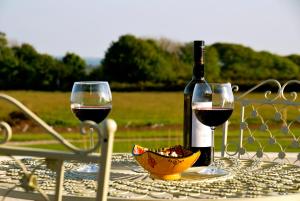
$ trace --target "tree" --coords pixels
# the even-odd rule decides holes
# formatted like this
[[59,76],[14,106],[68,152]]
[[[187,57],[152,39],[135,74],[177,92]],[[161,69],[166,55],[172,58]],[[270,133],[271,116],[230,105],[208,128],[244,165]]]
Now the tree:
[[219,61],[219,56],[217,51],[214,47],[210,46],[208,46],[206,47],[205,56],[205,74],[206,80],[208,80],[210,82],[215,82],[219,80],[220,78],[221,67]]
[[275,55],[265,51],[260,52],[256,52],[250,48],[241,45],[222,43],[217,43],[212,46],[217,50],[219,57],[219,62],[221,65],[222,77],[240,84],[245,83],[251,84],[261,80],[272,78],[283,80],[294,79],[298,74],[299,70],[297,66],[292,62],[289,59]]
[[97,67],[91,70],[91,71],[88,75],[88,79],[91,80],[106,80],[106,79],[103,72],[103,68],[101,65]]
[[18,61],[14,54],[14,53],[11,48],[8,47],[8,44],[4,33],[0,32],[0,88],[2,89],[13,88],[15,76],[17,72]]
[[58,61],[53,58],[52,56],[46,54],[42,54],[37,58],[35,67],[36,73],[35,72],[36,77],[34,79],[36,84],[37,84],[36,88],[44,90],[51,90],[55,89],[56,90],[60,90],[59,82],[60,76],[61,73],[59,68],[58,67]]
[[86,73],[85,68],[86,70],[86,64],[84,60],[79,56],[73,53],[66,53],[66,54],[62,59],[60,67],[61,73],[59,77],[59,81],[61,86],[63,90],[70,90],[73,84],[73,82],[86,80]]
[[298,66],[298,73],[299,71],[297,78],[298,79],[300,79],[300,74],[299,76],[300,70],[300,55],[293,54],[286,57],[287,58],[291,61]]
[[[157,40],[146,38],[138,38],[132,35],[126,35],[122,36],[116,41],[112,43],[105,53],[105,57],[99,67],[88,73],[84,60],[74,53],[67,53],[60,61],[49,55],[38,53],[32,45],[28,44],[23,44],[20,46],[9,47],[5,34],[0,32],[0,89],[26,89],[49,90],[70,90],[74,81],[90,79],[95,80],[106,80],[116,82],[116,86],[126,86],[138,88],[145,86],[164,87],[164,89],[177,88],[181,88],[192,78],[193,58],[193,43],[178,43],[165,38]],[[222,81],[231,81],[236,84],[243,85],[255,84],[259,81],[266,79],[273,78],[283,81],[291,79],[299,79],[300,67],[300,55],[291,55],[284,57],[270,53],[266,51],[257,52],[248,47],[236,44],[222,43],[216,43],[210,46],[206,46],[205,61],[205,77],[209,82]]]
[[79,72],[79,73],[83,72],[86,65],[85,61],[79,56],[74,53],[69,53],[69,52],[62,58],[62,62],[66,65],[72,67],[72,70],[76,71],[77,69]]
[[0,47],[7,47],[7,43],[6,34],[2,32],[0,32]]
[[40,75],[41,67],[37,61],[38,61],[40,56],[38,52],[34,49],[34,47],[29,44],[23,44],[20,46],[16,46],[12,48],[13,51],[18,60],[18,65],[15,70],[14,77],[14,88],[23,89],[41,89],[41,83],[43,80],[41,76],[38,75]]
[[183,44],[164,38],[154,42],[156,43],[158,47],[156,48],[158,53],[164,58],[164,66],[162,66],[162,74],[165,78],[164,83],[169,86],[170,84],[177,85],[181,85],[185,84],[187,79],[191,78],[191,68],[190,63],[184,61],[181,57],[183,55],[182,52],[184,49],[185,44]]
[[41,54],[36,51],[34,47],[29,44],[23,44],[20,46],[9,47],[4,33],[0,33],[0,87],[4,89],[27,89],[50,90],[70,90],[71,87],[74,81],[86,79],[86,65],[83,59],[82,59],[77,55],[72,53],[68,53],[63,57],[62,61],[55,59],[51,56],[46,54]]
[[299,66],[300,69],[300,55],[293,54],[286,57],[287,58]]
[[103,72],[107,80],[121,82],[126,82],[130,83],[150,81],[158,81],[163,77],[159,74],[160,72],[160,68],[163,64],[163,58],[159,55],[155,49],[155,45],[150,41],[145,41],[141,39],[136,38],[131,35],[125,35],[121,36],[117,42],[113,42],[107,51],[104,58],[103,63]]

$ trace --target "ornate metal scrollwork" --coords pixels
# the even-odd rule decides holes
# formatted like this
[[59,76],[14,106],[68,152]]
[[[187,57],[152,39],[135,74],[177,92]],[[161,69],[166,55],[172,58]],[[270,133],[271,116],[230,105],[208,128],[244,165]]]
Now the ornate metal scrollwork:
[[264,85],[273,83],[274,84],[278,87],[278,90],[274,97],[272,99],[269,97],[272,93],[273,92],[269,91],[269,90],[264,93],[264,95],[265,99],[269,101],[273,101],[279,98],[280,98],[281,94],[281,86],[280,82],[276,81],[278,80],[273,79],[269,79],[267,80],[266,80],[260,83],[244,93],[236,98],[237,102],[238,101],[245,98],[246,96],[260,87]]
[[288,99],[290,98],[286,97],[284,92],[287,86],[293,84],[299,84],[300,86],[300,81],[298,80],[291,80],[287,82],[282,86],[281,91],[281,95],[284,100],[289,100],[289,101],[294,102],[296,101],[298,96],[297,94],[298,93],[294,91],[289,93],[289,94],[292,99],[291,100]]
[[3,132],[4,136],[4,137],[1,141],[0,139],[0,144],[4,144],[8,142],[11,139],[12,135],[12,131],[11,126],[7,123],[3,121],[1,121],[0,124],[0,132]]
[[[296,132],[294,133],[293,129],[300,127],[295,124],[300,124],[300,108],[299,110],[300,103],[298,100],[297,90],[290,92],[285,92],[290,85],[294,85],[294,89],[300,89],[295,87],[300,84],[300,81],[296,80],[291,80],[282,85],[276,80],[270,79],[260,83],[236,98],[235,101],[241,104],[240,139],[239,137],[240,144],[235,153],[240,156],[252,150],[254,153],[253,157],[260,158],[267,156],[266,150],[270,148],[277,151],[277,153],[273,159],[276,160],[283,160],[288,161],[286,151],[292,148],[296,149],[300,147],[300,135]],[[269,90],[265,91],[262,98],[253,98],[248,95],[264,85],[269,85],[273,84],[276,88],[274,93]],[[288,144],[280,139],[283,138],[290,140],[290,144]],[[232,151],[230,154],[227,150],[228,146],[226,146],[225,152],[230,156],[232,156]],[[290,112],[293,113],[292,117],[289,116]],[[258,149],[253,148],[254,145]]]
[[[92,152],[96,150],[100,147],[101,141],[101,139],[106,138],[108,136],[104,136],[99,127],[95,122],[89,121],[85,121],[81,123],[80,128],[81,134],[86,134],[85,130],[84,128],[88,127],[93,129],[97,134],[98,136],[97,141],[94,146],[86,150],[85,149],[81,149],[77,147],[72,144],[67,140],[64,138],[50,126],[41,119],[20,102],[17,100],[9,96],[4,94],[0,94],[0,99],[2,99],[14,105],[18,108],[23,112],[35,122],[43,128],[51,135],[60,143],[73,152],[78,154],[85,155]],[[6,122],[0,122],[0,129],[1,127],[3,131],[4,129],[4,134],[5,136],[3,141],[0,141],[0,144],[4,144],[4,143],[8,142],[11,137],[12,133],[11,128]]]

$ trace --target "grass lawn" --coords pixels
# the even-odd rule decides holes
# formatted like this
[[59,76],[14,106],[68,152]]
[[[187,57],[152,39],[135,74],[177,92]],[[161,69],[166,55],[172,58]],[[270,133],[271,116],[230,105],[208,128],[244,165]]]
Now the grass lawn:
[[[117,121],[118,125],[125,126],[134,126],[139,125],[141,126],[153,124],[182,124],[183,102],[183,93],[179,92],[134,92],[124,93],[116,92],[112,94],[113,98],[113,109],[109,116]],[[55,126],[77,126],[79,122],[71,112],[69,102],[70,92],[48,92],[26,91],[5,91],[3,92],[19,100],[30,109],[41,117],[45,121],[49,124]],[[0,118],[7,118],[8,113],[18,110],[13,106],[3,102],[0,112]]]
[[[119,127],[115,137],[114,152],[130,152],[133,144],[140,144],[147,147],[161,147],[182,144],[183,99],[183,92],[131,92],[125,93],[117,92],[113,92],[113,108],[109,117],[115,119]],[[74,132],[74,128],[79,126],[79,121],[75,118],[70,109],[69,102],[70,92],[48,92],[26,91],[4,91],[4,93],[15,97],[49,124],[56,128],[72,128],[72,132],[66,132],[65,129],[61,132],[63,136],[81,146],[86,146],[78,142],[83,139],[78,132]],[[261,116],[256,118],[251,118],[252,107],[246,107],[246,114],[247,120],[250,124],[261,122],[260,117],[273,119],[274,113],[277,108],[270,106],[261,106],[255,108]],[[234,140],[236,143],[238,140],[240,112],[240,104],[236,103],[234,112],[230,119],[230,125],[228,141]],[[51,136],[47,134],[41,134],[38,132],[31,133],[29,129],[28,133],[17,133],[13,135],[12,141],[19,142],[37,140],[52,140]],[[255,136],[268,151],[275,151],[279,149],[277,145],[271,146],[267,146],[270,134],[255,131]],[[0,108],[0,119],[8,120],[8,114],[13,111],[19,111],[13,106],[3,101]],[[288,147],[291,142],[292,136],[280,134],[280,126],[272,134],[282,141],[283,146]],[[52,144],[33,144],[27,146],[36,147],[40,147],[56,149],[63,149],[62,145]],[[290,121],[299,115],[299,109],[290,108],[286,118]],[[220,150],[221,140],[220,127],[216,132],[216,150]],[[245,133],[245,137],[246,141],[244,143],[247,150],[257,150],[255,145],[246,143],[250,133]],[[296,138],[300,137],[300,127],[298,122],[293,129]],[[251,99],[263,98],[263,94],[259,93],[254,93],[247,97]],[[299,151],[299,149],[293,150]]]
[[[183,92],[113,92],[113,109],[109,116],[111,118],[115,119],[119,126],[133,126],[162,125],[177,125],[181,126],[183,122]],[[71,112],[69,102],[70,92],[51,92],[29,91],[5,91],[3,92],[21,101],[25,105],[49,124],[53,126],[78,126],[79,122]],[[13,111],[17,111],[19,110],[12,105],[2,101],[0,112],[0,119],[7,119],[8,114]],[[230,119],[232,124],[239,124],[240,114],[240,104],[236,102],[233,114]],[[274,116],[274,109],[270,106],[260,106],[257,111],[263,110],[263,116]],[[251,99],[263,98],[263,93],[253,93],[247,96]],[[295,115],[299,115],[299,110],[290,110],[292,113],[290,117],[292,119]],[[253,108],[247,107],[247,110],[251,110]],[[240,94],[236,94],[237,97]]]
[[[114,152],[130,152],[134,144],[138,144],[142,146],[154,148],[168,147],[173,145],[182,144],[182,131],[177,129],[173,130],[144,130],[140,131],[128,130],[121,130],[116,133],[114,144]],[[18,142],[18,146],[25,146],[42,148],[53,149],[66,150],[63,145],[56,144],[52,137],[48,134],[41,134],[33,133],[31,134],[17,134],[13,135],[12,142]],[[252,144],[248,143],[249,133],[245,132],[243,144],[247,151],[257,151],[260,146],[266,151],[271,151],[276,152],[281,151],[279,144],[269,145],[270,133],[255,131],[255,137],[256,141]],[[275,130],[272,134],[282,146],[285,151],[294,152],[299,152],[300,148],[290,148],[292,137],[289,135],[285,135],[280,132]],[[83,148],[89,146],[89,140],[88,136],[83,136],[77,133],[62,133],[63,136],[77,146]],[[229,128],[228,141],[231,145],[228,148],[229,151],[233,151],[236,149],[236,145],[239,141],[239,130]],[[216,129],[215,144],[216,151],[221,151],[221,146],[222,137],[221,129]],[[41,142],[44,140],[52,140],[47,143],[35,143],[22,145],[23,142],[34,141]],[[300,133],[300,129],[296,129],[295,132]]]

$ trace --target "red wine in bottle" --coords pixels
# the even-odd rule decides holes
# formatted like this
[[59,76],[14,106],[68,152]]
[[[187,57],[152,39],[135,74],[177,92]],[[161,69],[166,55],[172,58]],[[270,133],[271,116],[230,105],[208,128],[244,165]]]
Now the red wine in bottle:
[[[208,88],[209,87],[204,77],[204,41],[194,41],[194,59],[193,74],[192,79],[186,86],[184,90],[184,128],[183,136],[184,146],[194,152],[201,151],[201,154],[199,158],[195,163],[194,166],[208,166],[211,162],[211,147],[212,143],[211,138],[211,131],[210,127],[206,126],[199,121],[196,117],[194,112],[192,109],[192,98],[194,87],[196,83],[206,83]],[[207,97],[202,100],[199,104],[204,107],[209,107],[212,105],[211,98]]]

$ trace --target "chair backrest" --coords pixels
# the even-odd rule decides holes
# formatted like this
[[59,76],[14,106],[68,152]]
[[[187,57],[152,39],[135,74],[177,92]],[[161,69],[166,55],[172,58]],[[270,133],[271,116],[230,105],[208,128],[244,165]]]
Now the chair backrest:
[[[300,163],[300,101],[297,93],[300,91],[300,81],[296,80],[290,80],[282,85],[276,80],[270,79],[262,82],[244,93],[236,95],[235,100],[236,103],[235,112],[239,112],[239,125],[233,124],[226,122],[223,127],[222,156],[236,156],[240,158],[242,157],[275,160],[280,160],[291,163]],[[289,159],[291,155],[293,159]]]
[[[12,130],[9,124],[3,121],[0,122],[0,130],[5,137],[0,142],[0,155],[5,155],[13,158],[20,167],[21,171],[18,173],[22,174],[20,181],[20,185],[26,192],[22,192],[0,191],[0,196],[6,197],[6,196],[18,198],[25,198],[37,200],[52,200],[61,201],[63,197],[62,193],[64,180],[64,161],[73,161],[83,163],[90,163],[88,162],[98,163],[100,167],[97,176],[97,182],[98,182],[96,190],[97,191],[96,200],[101,201],[107,200],[107,196],[110,170],[111,166],[111,159],[113,144],[114,134],[117,128],[116,122],[110,119],[103,122],[100,128],[95,122],[90,121],[86,121],[81,124],[81,133],[85,135],[85,130],[92,128],[98,136],[97,140],[93,147],[89,149],[81,149],[75,146],[65,139],[58,133],[19,101],[5,94],[0,94],[0,99],[7,101],[17,107],[36,123],[43,128],[55,139],[62,145],[70,151],[60,151],[18,147],[13,147],[8,145],[12,135]],[[36,157],[43,158],[46,165],[52,170],[56,172],[55,185],[55,190],[54,194],[48,194],[39,187],[37,181],[37,176],[35,173],[35,168],[32,170],[28,170],[22,161],[13,156],[32,157]],[[101,154],[92,154],[95,150],[99,150],[101,146]]]

